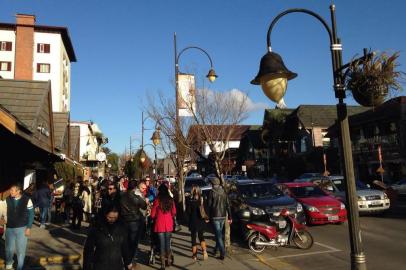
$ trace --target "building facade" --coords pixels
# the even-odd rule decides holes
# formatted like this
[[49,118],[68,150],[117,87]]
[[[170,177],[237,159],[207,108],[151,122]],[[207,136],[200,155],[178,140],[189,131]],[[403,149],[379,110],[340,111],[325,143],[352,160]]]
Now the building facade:
[[71,74],[71,63],[77,61],[67,28],[62,27],[50,26],[36,25],[36,20],[34,15],[16,14],[16,24],[4,23],[0,23],[0,77],[5,79],[26,80],[51,81],[52,103],[52,111],[59,112],[70,112]]

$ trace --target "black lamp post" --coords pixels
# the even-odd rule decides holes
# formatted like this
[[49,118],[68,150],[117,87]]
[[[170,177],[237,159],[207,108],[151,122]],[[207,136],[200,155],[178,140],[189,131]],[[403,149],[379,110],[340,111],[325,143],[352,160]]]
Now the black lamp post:
[[[304,9],[289,9],[277,15],[271,23],[267,35],[267,43],[268,51],[262,58],[260,64],[260,69],[257,75],[250,83],[258,85],[260,84],[266,96],[278,104],[279,108],[286,107],[283,100],[287,85],[287,81],[296,77],[298,75],[290,71],[285,66],[281,57],[277,54],[272,52],[270,36],[274,26],[281,17],[291,13],[305,13],[319,20],[328,32],[330,43],[334,84],[335,97],[338,98],[337,111],[337,116],[340,128],[341,142],[341,151],[343,155],[346,184],[346,196],[349,209],[348,210],[349,230],[351,246],[351,261],[352,269],[362,270],[366,270],[366,258],[364,252],[362,243],[355,183],[352,153],[347,112],[347,107],[344,102],[345,94],[345,88],[344,84],[345,78],[343,71],[350,64],[342,65],[342,48],[340,40],[337,36],[336,31],[335,6],[330,5],[331,23],[332,29],[321,16],[311,11]],[[356,61],[363,61],[371,55],[365,55]]]
[[[175,103],[176,101],[175,128],[175,134],[176,154],[177,158],[176,159],[178,171],[178,177],[182,181],[178,184],[183,185],[183,176],[181,176],[182,172],[181,163],[178,158],[183,158],[179,153],[179,146],[178,139],[181,134],[180,122],[179,113],[179,75],[181,74],[179,70],[179,60],[182,54],[187,51],[192,49],[200,51],[206,55],[210,63],[210,70],[206,76],[210,82],[214,82],[217,77],[218,77],[215,72],[213,66],[213,62],[209,54],[203,49],[199,47],[195,46],[189,46],[182,49],[178,54],[177,50],[176,33],[174,33],[174,45],[175,67],[175,79],[176,85],[175,83],[176,98]],[[182,194],[179,195],[182,197],[183,205],[184,210],[185,208],[184,197],[184,193],[182,187],[180,190]]]

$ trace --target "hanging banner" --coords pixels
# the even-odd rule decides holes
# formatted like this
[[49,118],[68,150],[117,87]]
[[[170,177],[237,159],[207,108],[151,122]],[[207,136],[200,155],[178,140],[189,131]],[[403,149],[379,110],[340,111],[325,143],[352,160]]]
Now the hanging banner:
[[178,87],[178,104],[179,116],[191,116],[193,115],[191,110],[195,111],[195,80],[194,75],[188,74],[179,74],[177,75]]

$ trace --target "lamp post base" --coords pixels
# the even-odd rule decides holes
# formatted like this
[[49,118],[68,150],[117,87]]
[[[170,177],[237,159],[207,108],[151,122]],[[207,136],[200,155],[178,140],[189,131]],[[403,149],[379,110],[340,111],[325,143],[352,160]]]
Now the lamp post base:
[[366,264],[366,257],[364,253],[359,253],[361,254],[351,254],[351,269],[354,270],[365,270],[367,269]]

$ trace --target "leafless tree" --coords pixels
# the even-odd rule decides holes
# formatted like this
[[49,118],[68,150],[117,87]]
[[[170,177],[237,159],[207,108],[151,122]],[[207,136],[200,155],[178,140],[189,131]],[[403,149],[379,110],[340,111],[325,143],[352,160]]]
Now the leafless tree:
[[148,105],[146,109],[149,116],[157,122],[160,129],[161,137],[161,144],[158,146],[160,151],[164,153],[166,157],[169,157],[172,161],[177,171],[178,181],[178,202],[182,204],[184,211],[185,209],[184,180],[189,169],[187,165],[190,161],[190,150],[191,152],[190,144],[186,135],[189,128],[193,120],[189,117],[180,117],[178,123],[176,120],[176,112],[175,99],[166,97],[163,92],[159,92],[157,96],[148,96]]

